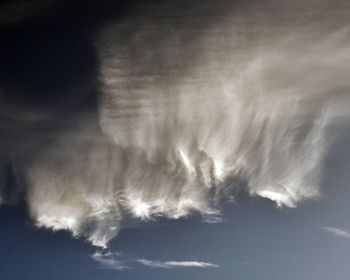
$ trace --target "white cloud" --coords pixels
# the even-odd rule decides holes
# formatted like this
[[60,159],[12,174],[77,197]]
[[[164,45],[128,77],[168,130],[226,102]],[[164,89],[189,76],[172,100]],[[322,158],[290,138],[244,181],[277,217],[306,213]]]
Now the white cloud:
[[350,232],[336,227],[323,227],[322,229],[332,234],[337,237],[346,238],[350,238]]
[[206,262],[194,261],[155,261],[143,259],[138,259],[137,262],[145,266],[153,268],[162,268],[166,269],[179,268],[214,268],[219,267],[219,265]]
[[267,198],[273,201],[277,204],[278,207],[287,206],[291,208],[294,208],[295,206],[293,199],[294,196],[290,193],[286,194],[276,192],[267,190],[260,190],[262,191],[257,191],[257,195],[264,198]]
[[130,268],[125,262],[123,259],[123,255],[122,254],[108,251],[109,252],[98,252],[100,251],[96,252],[91,256],[94,260],[98,262],[101,268],[106,269],[123,270],[130,269]]
[[180,268],[214,268],[219,267],[219,265],[207,262],[197,261],[157,261],[145,259],[138,259],[132,258],[121,253],[108,251],[107,252],[101,251],[97,251],[91,256],[93,260],[97,261],[102,269],[123,270],[127,269],[131,269],[134,264],[140,264],[146,267],[155,268],[171,269]]

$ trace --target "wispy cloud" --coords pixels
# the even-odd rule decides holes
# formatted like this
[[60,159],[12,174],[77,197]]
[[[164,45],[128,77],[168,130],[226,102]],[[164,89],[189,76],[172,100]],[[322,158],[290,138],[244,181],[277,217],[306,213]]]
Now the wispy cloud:
[[337,237],[346,238],[350,238],[350,232],[343,229],[342,229],[335,227],[323,227],[322,229],[332,234]]
[[220,267],[216,264],[206,262],[194,261],[155,261],[144,259],[139,259],[135,261],[145,266],[153,268],[162,268],[166,269],[179,268],[211,268]]
[[97,251],[91,256],[93,260],[97,261],[102,269],[124,270],[128,269],[132,269],[133,265],[137,264],[152,268],[172,269],[179,268],[215,268],[219,267],[219,265],[207,262],[197,261],[159,261],[144,259],[138,259],[132,258],[124,254],[118,252],[114,252],[108,251],[107,252],[101,251]]
[[124,256],[120,253],[110,252],[111,251],[105,252],[97,251],[99,252],[96,252],[91,256],[94,260],[98,262],[101,268],[105,269],[124,270],[132,268],[126,264],[125,260],[123,260]]

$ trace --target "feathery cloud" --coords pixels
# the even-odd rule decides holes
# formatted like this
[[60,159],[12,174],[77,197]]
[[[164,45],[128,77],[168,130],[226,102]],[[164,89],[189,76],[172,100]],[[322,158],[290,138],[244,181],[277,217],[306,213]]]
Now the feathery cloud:
[[198,261],[155,261],[144,259],[138,259],[137,262],[145,266],[153,268],[162,268],[166,269],[179,268],[214,268],[219,267],[219,265],[211,263]]
[[103,269],[121,270],[132,269],[133,265],[137,264],[152,268],[170,269],[181,268],[215,268],[219,267],[219,265],[207,262],[199,261],[163,261],[144,259],[136,259],[121,253],[109,251],[105,252],[101,251],[97,251],[91,256],[93,260],[99,263],[100,267]]
[[105,269],[122,270],[130,269],[130,267],[124,263],[126,262],[124,261],[123,260],[123,255],[120,253],[113,252],[109,251],[104,253],[103,252],[99,252],[97,251],[91,256],[92,258],[93,259],[99,263],[100,267],[101,268]]

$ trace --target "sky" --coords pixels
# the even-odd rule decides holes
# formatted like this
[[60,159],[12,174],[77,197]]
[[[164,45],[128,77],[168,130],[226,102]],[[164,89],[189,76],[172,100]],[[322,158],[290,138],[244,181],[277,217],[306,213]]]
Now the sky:
[[308,1],[196,1],[92,1],[88,5],[84,1],[32,0],[25,4],[21,1],[6,1],[0,5],[0,116],[0,245],[1,277],[7,279],[306,279],[348,279],[350,250],[349,197],[350,136],[349,91],[349,4],[345,1],[312,0]]

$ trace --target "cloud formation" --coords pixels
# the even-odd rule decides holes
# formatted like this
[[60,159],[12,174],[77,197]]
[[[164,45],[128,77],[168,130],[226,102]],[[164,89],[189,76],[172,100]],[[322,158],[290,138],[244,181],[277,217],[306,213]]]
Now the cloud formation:
[[[153,222],[160,218],[177,219],[184,218],[194,213],[201,214],[207,222],[220,222],[219,203],[230,198],[243,189],[252,196],[260,196],[274,201],[278,206],[295,207],[302,201],[319,197],[323,162],[333,137],[330,128],[339,122],[349,122],[350,58],[350,39],[349,10],[342,7],[347,1],[311,1],[292,1],[288,7],[278,1],[258,1],[247,6],[231,1],[194,0],[187,5],[187,1],[168,1],[140,6],[116,22],[105,24],[103,30],[93,38],[98,60],[97,71],[99,92],[97,104],[80,111],[75,108],[68,118],[65,110],[59,115],[55,110],[63,104],[52,104],[54,110],[23,111],[21,106],[1,108],[0,116],[8,121],[2,123],[1,130],[5,131],[1,149],[1,157],[10,162],[14,184],[21,185],[30,214],[36,226],[55,230],[69,230],[75,237],[84,236],[95,246],[104,247],[130,222]],[[88,80],[69,90],[65,95],[79,99],[92,83]],[[152,262],[148,265],[169,266],[185,266],[186,262]],[[105,265],[124,267],[108,257]],[[5,201],[5,189],[0,197]]]
[[144,259],[135,259],[127,256],[120,253],[108,251],[108,252],[97,251],[92,255],[92,259],[98,262],[101,268],[105,269],[109,269],[120,270],[130,269],[137,264],[152,268],[170,269],[181,268],[215,268],[219,267],[219,265],[207,262],[195,261],[159,261]]
[[99,263],[100,267],[104,269],[125,270],[130,269],[130,266],[126,265],[124,260],[123,262],[123,255],[119,253],[109,251],[104,253],[102,252],[97,251],[91,256],[93,260],[94,260]]
[[210,268],[219,267],[218,265],[206,262],[194,261],[155,261],[144,259],[138,259],[137,262],[145,266],[153,268],[162,268],[166,269],[179,268]]
[[336,237],[345,238],[350,238],[350,232],[343,229],[342,229],[335,227],[323,227],[322,229],[330,233]]

